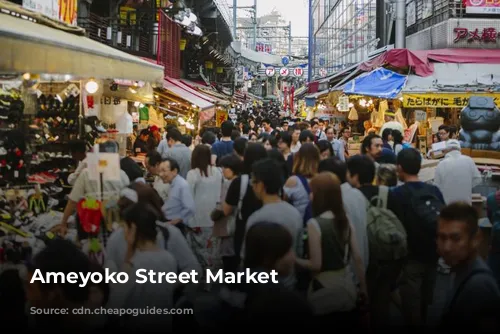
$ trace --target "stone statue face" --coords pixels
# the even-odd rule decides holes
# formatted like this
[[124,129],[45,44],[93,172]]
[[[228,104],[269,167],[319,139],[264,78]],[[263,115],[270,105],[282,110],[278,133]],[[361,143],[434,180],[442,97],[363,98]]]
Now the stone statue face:
[[468,130],[485,130],[495,132],[500,128],[500,112],[498,108],[491,109],[487,109],[471,108],[468,106],[462,110],[460,122],[463,129]]

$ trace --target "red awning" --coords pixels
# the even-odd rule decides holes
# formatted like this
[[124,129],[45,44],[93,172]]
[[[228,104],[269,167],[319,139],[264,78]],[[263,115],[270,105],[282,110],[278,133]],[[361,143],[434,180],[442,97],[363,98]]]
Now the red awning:
[[496,49],[448,49],[426,50],[391,49],[378,57],[370,61],[364,62],[359,65],[358,69],[364,71],[371,71],[379,66],[390,65],[399,68],[406,68],[410,67],[418,76],[426,77],[431,75],[434,70],[433,62],[450,63],[465,63],[488,64],[500,64],[500,50]]
[[214,104],[213,104],[208,101],[204,99],[173,83],[169,80],[165,79],[164,82],[163,88],[169,91],[180,98],[194,105],[199,107],[201,110],[205,110],[209,109],[214,108]]
[[213,97],[206,95],[184,83],[180,80],[168,77],[165,77],[165,81],[166,81],[184,90],[197,97],[209,102],[213,104],[217,102]]

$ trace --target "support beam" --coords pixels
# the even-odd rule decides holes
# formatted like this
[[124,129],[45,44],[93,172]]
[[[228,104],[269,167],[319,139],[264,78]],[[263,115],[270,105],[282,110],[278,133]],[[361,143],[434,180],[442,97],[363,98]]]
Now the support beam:
[[236,41],[237,38],[237,0],[233,0],[233,36]]
[[395,40],[395,48],[405,48],[406,36],[406,0],[396,0],[396,18],[395,35],[396,33]]

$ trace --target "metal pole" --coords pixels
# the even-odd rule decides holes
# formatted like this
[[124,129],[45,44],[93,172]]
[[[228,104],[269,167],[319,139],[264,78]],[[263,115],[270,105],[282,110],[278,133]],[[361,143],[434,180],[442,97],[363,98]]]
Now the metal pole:
[[310,82],[312,77],[312,69],[313,71],[312,64],[312,59],[313,39],[313,25],[312,4],[312,0],[309,0],[308,3],[309,18],[308,41],[308,82]]
[[292,40],[291,21],[289,21],[288,36],[288,56],[291,56],[292,54],[291,50],[292,48],[291,49]]
[[233,0],[233,37],[235,41],[237,38],[237,0]]
[[253,23],[253,50],[256,51],[256,47],[257,31],[257,0],[254,0],[254,4]]
[[406,22],[405,23],[406,15],[406,4],[405,0],[396,0],[396,20],[395,35],[396,33],[395,40],[395,48],[405,48]]

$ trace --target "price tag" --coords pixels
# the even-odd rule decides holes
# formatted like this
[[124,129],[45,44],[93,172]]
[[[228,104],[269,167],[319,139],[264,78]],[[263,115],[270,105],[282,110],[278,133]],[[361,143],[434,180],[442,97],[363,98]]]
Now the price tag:
[[37,134],[35,135],[36,139],[37,139],[41,138],[39,134]]
[[61,123],[62,119],[61,117],[57,117],[56,119],[59,123],[60,121]]
[[17,171],[14,171],[14,178],[19,178],[19,171],[15,170]]
[[49,134],[45,134],[45,138],[48,139],[50,138],[50,135]]

